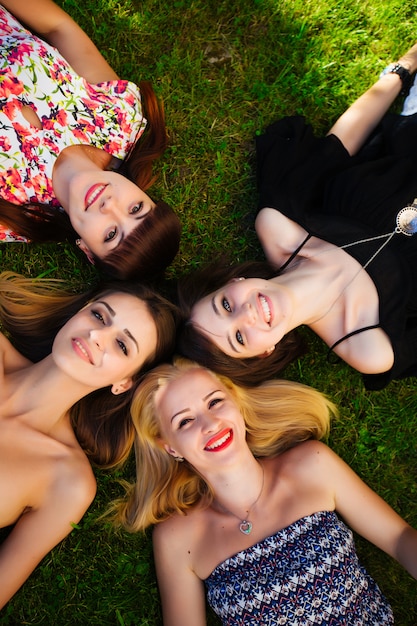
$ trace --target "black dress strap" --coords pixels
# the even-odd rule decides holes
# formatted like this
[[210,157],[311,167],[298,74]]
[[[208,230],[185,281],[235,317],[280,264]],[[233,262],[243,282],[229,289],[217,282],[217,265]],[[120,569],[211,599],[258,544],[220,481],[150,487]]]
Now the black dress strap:
[[328,350],[326,358],[329,363],[335,363],[340,359],[337,355],[333,362],[331,358],[334,348],[347,339],[353,336],[358,334],[372,329],[378,328],[381,326],[378,324],[376,324],[357,329],[347,334],[341,338],[336,341]]
[[280,273],[288,267],[288,266],[297,255],[307,242],[312,236],[309,232],[302,242],[292,253],[285,263],[279,268],[278,272]]

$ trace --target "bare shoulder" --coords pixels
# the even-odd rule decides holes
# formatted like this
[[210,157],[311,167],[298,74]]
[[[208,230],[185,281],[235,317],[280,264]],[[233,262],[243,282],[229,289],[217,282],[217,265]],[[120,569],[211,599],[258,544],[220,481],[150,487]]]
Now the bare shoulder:
[[175,514],[155,526],[153,530],[153,537],[154,545],[162,548],[165,544],[169,545],[171,551],[176,545],[178,549],[186,545],[188,551],[195,542],[199,534],[199,530],[205,522],[205,517],[204,510],[200,508],[196,508],[184,514]]
[[255,230],[267,257],[270,262],[278,266],[285,262],[287,255],[291,254],[300,245],[307,235],[305,229],[276,209],[265,207],[258,214],[255,221]]
[[287,472],[298,476],[302,475],[306,477],[311,476],[316,472],[324,472],[328,466],[338,458],[331,450],[328,446],[320,441],[314,440],[308,440],[294,447],[277,457],[277,463],[280,471]]
[[50,497],[55,500],[66,501],[71,503],[71,507],[75,514],[79,510],[80,518],[84,512],[92,502],[96,494],[97,486],[96,480],[91,466],[84,452],[80,449],[73,449],[71,448],[68,453],[58,457],[53,464],[54,475],[50,491]]

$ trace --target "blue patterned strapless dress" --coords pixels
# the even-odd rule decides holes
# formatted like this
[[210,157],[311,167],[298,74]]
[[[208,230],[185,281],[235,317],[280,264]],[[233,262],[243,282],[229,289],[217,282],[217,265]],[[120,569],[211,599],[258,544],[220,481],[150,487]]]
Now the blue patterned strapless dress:
[[352,533],[334,512],[325,511],[306,516],[251,547],[236,554],[217,566],[205,581],[209,603],[225,626],[270,626],[274,625],[299,626],[325,625],[338,626],[381,626],[394,623],[392,610],[377,585],[358,561]]

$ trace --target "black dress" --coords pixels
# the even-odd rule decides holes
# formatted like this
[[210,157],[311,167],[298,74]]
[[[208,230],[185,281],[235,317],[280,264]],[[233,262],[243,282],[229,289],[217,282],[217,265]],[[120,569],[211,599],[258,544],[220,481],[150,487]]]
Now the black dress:
[[[308,233],[339,246],[360,240],[394,232],[398,212],[417,198],[417,115],[405,116],[389,114],[357,155],[351,157],[338,138],[333,135],[317,138],[301,116],[285,118],[271,125],[262,136],[257,138],[258,173],[260,195],[259,208],[268,207],[275,208],[304,228]],[[394,364],[391,370],[382,374],[363,376],[366,388],[374,390],[384,388],[392,379],[417,376],[417,235],[395,234],[365,270],[374,282],[379,296],[379,324],[391,340],[394,353]],[[381,239],[348,247],[345,251],[361,264],[365,265],[386,239]]]

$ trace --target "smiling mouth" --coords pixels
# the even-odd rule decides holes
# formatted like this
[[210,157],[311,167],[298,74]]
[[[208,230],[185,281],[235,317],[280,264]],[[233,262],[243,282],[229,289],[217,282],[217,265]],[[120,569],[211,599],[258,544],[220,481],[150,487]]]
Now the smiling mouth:
[[75,350],[84,360],[89,362],[90,364],[94,365],[91,355],[87,349],[85,347],[82,342],[80,342],[77,338],[73,338],[72,341]]
[[226,430],[224,430],[218,435],[209,440],[208,444],[203,448],[207,451],[218,451],[223,449],[231,443],[233,439],[233,432],[230,428]]
[[85,196],[85,210],[87,210],[101,195],[104,191],[108,185],[106,184],[95,184],[88,190]]
[[272,316],[270,307],[268,302],[266,298],[261,294],[259,294],[259,300],[260,302],[264,320],[269,326]]

